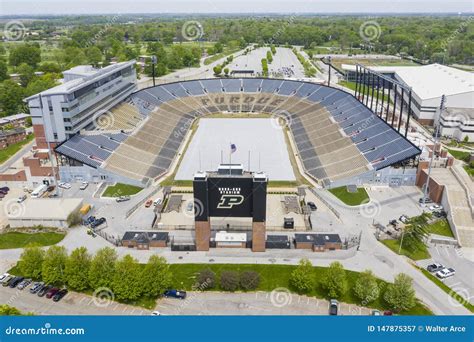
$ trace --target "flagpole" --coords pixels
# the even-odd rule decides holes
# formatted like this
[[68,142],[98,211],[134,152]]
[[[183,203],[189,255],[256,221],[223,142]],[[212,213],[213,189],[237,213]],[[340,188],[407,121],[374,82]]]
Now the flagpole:
[[232,151],[231,142],[229,145],[229,173],[230,177],[232,175],[231,172],[231,167],[232,163],[231,161]]
[[251,152],[249,149],[248,154],[248,172],[250,172],[250,158]]

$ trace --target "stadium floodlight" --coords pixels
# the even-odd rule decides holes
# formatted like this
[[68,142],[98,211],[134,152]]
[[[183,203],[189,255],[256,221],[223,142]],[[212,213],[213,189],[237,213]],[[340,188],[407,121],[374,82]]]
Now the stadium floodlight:
[[153,55],[151,56],[152,70],[153,86],[157,85],[155,83],[155,66],[157,63],[157,57],[156,55]]

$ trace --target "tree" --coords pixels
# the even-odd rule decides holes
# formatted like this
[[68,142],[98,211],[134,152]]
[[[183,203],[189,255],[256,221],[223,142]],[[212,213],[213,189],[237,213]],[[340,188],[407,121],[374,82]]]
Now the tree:
[[26,96],[29,96],[37,94],[45,90],[53,87],[57,85],[57,81],[53,78],[52,74],[48,74],[40,77],[36,77],[29,82],[26,88],[25,93]]
[[117,259],[117,253],[113,248],[109,247],[105,247],[97,251],[91,262],[88,277],[89,275],[89,283],[92,289],[97,289],[103,287],[111,287],[115,271],[115,263]]
[[218,42],[214,45],[214,53],[217,53],[215,54],[223,52],[223,47],[222,43]]
[[0,107],[2,111],[2,115],[6,116],[16,114],[22,111],[23,107],[23,99],[25,94],[25,90],[20,86],[11,80],[6,80],[1,83],[0,89]]
[[115,271],[112,284],[112,289],[116,297],[121,300],[137,300],[143,292],[142,281],[141,277],[142,275],[138,261],[130,255],[125,255],[122,259],[117,261],[115,265]]
[[201,270],[198,276],[197,281],[197,286],[199,290],[205,290],[214,288],[216,284],[216,275],[212,270],[208,269],[203,269],[205,270]]
[[341,263],[339,262],[332,262],[326,271],[326,273],[322,280],[321,286],[326,289],[328,296],[332,298],[340,298],[344,294],[347,289],[347,284],[346,273]]
[[220,65],[216,65],[213,69],[214,73],[216,76],[220,75],[222,71],[222,67]]
[[222,289],[228,291],[234,291],[238,289],[239,285],[239,276],[238,272],[234,271],[224,271],[221,273],[220,284]]
[[65,268],[65,272],[67,280],[68,285],[73,289],[81,291],[86,290],[89,286],[89,280],[88,275],[91,263],[91,256],[88,252],[86,247],[80,247],[73,250],[68,258],[66,262]]
[[41,279],[42,264],[43,264],[45,254],[44,250],[36,246],[31,247],[26,247],[20,257],[19,264],[19,268],[23,276],[34,279]]
[[156,297],[161,294],[166,290],[172,285],[172,275],[167,262],[165,258],[153,255],[149,258],[148,262],[144,268],[142,278],[143,293],[151,297]]
[[393,284],[389,284],[384,294],[384,298],[391,308],[396,312],[407,310],[415,306],[416,303],[415,292],[412,286],[412,278],[405,274],[401,273],[396,276]]
[[[417,247],[421,244],[424,244],[424,240],[428,234],[428,228],[427,230],[428,223],[429,217],[430,219],[430,214],[425,212],[419,216],[417,216],[410,218],[408,224],[405,226],[403,235],[403,245],[409,248],[413,249]],[[401,238],[400,236],[400,243],[402,243]]]
[[260,274],[256,272],[252,271],[246,271],[241,274],[240,279],[240,284],[241,288],[248,291],[250,290],[254,290],[259,286],[260,282]]
[[20,82],[23,87],[26,87],[31,80],[35,77],[34,70],[32,67],[25,63],[22,63],[19,67],[18,65],[17,72],[18,72],[20,76]]
[[85,52],[88,62],[89,63],[96,67],[99,66],[99,65],[103,58],[102,53],[98,47],[94,46],[87,48]]
[[0,59],[0,81],[1,81],[5,80],[9,78],[8,72],[8,68],[6,62],[4,60]]
[[8,305],[7,304],[3,304],[1,305],[0,306],[0,316],[17,316],[22,315],[20,311],[16,308]]
[[305,258],[300,260],[299,264],[295,270],[291,273],[290,278],[290,285],[295,288],[296,291],[302,293],[309,292],[314,285],[313,272],[313,266],[308,259]]
[[224,68],[224,73],[227,77],[229,74],[229,68]]
[[365,271],[360,273],[355,283],[354,288],[354,292],[364,305],[374,301],[379,297],[380,291],[376,278],[370,270]]
[[65,266],[67,258],[67,254],[66,250],[64,246],[52,246],[46,251],[42,267],[42,279],[45,283],[52,284],[61,284],[65,282]]
[[35,69],[41,61],[41,52],[40,48],[38,44],[31,44],[27,43],[25,44],[20,44],[11,48],[9,55],[9,62],[11,66],[18,66],[25,63]]

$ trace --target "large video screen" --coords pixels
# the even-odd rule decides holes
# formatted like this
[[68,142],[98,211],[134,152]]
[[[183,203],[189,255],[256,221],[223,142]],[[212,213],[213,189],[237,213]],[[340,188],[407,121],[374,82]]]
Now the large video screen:
[[252,178],[230,177],[224,177],[220,178],[208,178],[209,204],[209,215],[216,217],[252,217],[253,204],[252,187],[253,183]]

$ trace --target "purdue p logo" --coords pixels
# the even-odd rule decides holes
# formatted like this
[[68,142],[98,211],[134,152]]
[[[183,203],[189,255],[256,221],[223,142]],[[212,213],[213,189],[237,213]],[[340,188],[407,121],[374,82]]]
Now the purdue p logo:
[[239,205],[243,202],[244,198],[242,195],[229,194],[226,194],[222,195],[219,203],[217,206],[218,209],[231,209],[235,206]]

